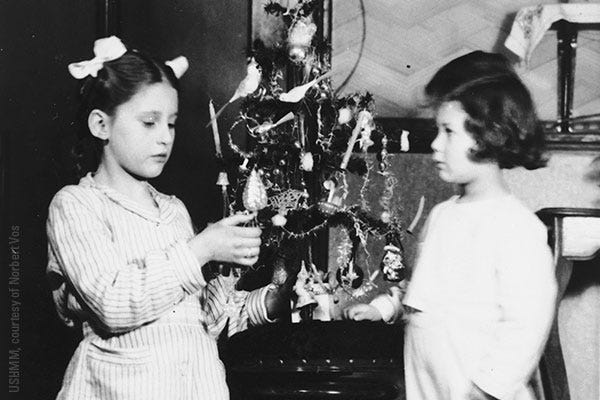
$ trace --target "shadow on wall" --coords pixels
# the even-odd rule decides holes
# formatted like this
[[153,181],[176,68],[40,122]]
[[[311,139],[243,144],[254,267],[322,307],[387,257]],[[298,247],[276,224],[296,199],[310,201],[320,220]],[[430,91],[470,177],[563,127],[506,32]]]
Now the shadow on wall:
[[[594,158],[590,164],[589,171],[584,175],[584,180],[593,184],[600,188],[600,155],[599,157]],[[596,207],[600,207],[600,196],[592,203]]]

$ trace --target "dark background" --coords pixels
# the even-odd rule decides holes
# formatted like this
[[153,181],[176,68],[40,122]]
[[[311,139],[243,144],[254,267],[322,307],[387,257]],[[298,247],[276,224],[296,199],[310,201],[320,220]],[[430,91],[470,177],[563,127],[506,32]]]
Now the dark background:
[[[50,200],[61,187],[75,181],[69,173],[70,161],[69,152],[75,137],[73,126],[77,104],[78,82],[68,74],[67,63],[93,58],[93,41],[102,34],[98,13],[105,1],[81,0],[21,0],[3,2],[0,6],[0,72],[2,100],[1,144],[3,233],[2,248],[10,261],[8,239],[15,226],[19,229],[18,247],[12,246],[19,254],[19,299],[22,303],[19,318],[20,374],[19,393],[8,393],[15,398],[33,400],[55,399],[66,366],[79,339],[79,333],[64,327],[56,314],[45,275],[46,249],[45,221]],[[217,174],[211,130],[203,128],[208,120],[208,99],[212,97],[217,107],[227,101],[244,75],[248,25],[248,2],[212,0],[129,0],[120,2],[118,36],[132,46],[149,52],[160,59],[170,59],[182,54],[188,57],[191,67],[183,77],[180,98],[180,116],[173,155],[164,173],[154,184],[163,192],[175,194],[185,202],[195,223],[200,227],[208,221],[221,218],[220,196],[215,185]],[[237,110],[234,104],[223,114],[220,126],[229,127]],[[7,329],[10,338],[11,328],[9,314]]]

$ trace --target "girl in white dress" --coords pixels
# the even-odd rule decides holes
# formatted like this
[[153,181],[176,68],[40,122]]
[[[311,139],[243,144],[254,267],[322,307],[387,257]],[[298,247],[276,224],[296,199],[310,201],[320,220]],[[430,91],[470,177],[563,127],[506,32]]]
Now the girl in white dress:
[[403,314],[407,322],[405,333],[405,379],[408,400],[482,400],[486,399],[529,400],[535,397],[529,382],[542,354],[555,313],[556,287],[551,251],[548,245],[546,228],[537,217],[510,193],[501,170],[521,166],[531,169],[543,166],[542,151],[543,138],[530,94],[503,56],[477,51],[457,59],[442,67],[425,88],[435,112],[438,134],[432,144],[433,160],[441,178],[458,186],[460,194],[434,207],[429,216],[421,239],[418,258],[405,294],[397,288],[367,304],[356,305],[345,310],[346,318],[358,320],[383,320],[391,323]]

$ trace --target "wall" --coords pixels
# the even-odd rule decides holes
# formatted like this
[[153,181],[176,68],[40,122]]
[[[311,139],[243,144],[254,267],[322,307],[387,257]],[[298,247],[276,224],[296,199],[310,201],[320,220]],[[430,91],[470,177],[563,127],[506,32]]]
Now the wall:
[[[79,334],[63,326],[55,312],[45,274],[47,260],[45,226],[48,205],[54,193],[72,179],[69,173],[69,150],[76,136],[72,127],[78,84],[68,73],[66,64],[93,57],[92,48],[97,29],[96,7],[104,1],[65,0],[58,2],[22,0],[17,2],[2,2],[0,13],[2,18],[0,56],[2,107],[4,122],[1,126],[2,196],[4,238],[14,237],[9,249],[3,238],[3,249],[9,260],[16,258],[15,273],[19,305],[9,311],[15,312],[12,331],[18,338],[19,355],[18,364],[19,392],[9,393],[17,398],[43,400],[55,398],[67,364],[79,339]],[[215,184],[217,173],[211,133],[203,128],[208,120],[207,99],[212,96],[217,107],[226,102],[245,73],[247,2],[232,3],[215,0],[176,0],[168,2],[129,0],[121,2],[120,36],[128,43],[166,59],[182,54],[190,59],[190,69],[182,80],[181,107],[173,156],[163,176],[154,183],[163,191],[178,195],[187,205],[197,226],[220,217],[220,198]],[[235,105],[223,114],[223,125],[227,127],[236,111]]]
[[[600,256],[592,261],[574,263],[571,280],[559,309],[559,329],[572,400],[586,400],[600,397],[600,314],[597,309],[600,302]],[[550,207],[600,208],[600,157],[597,153],[555,151],[550,153],[548,167],[534,171],[526,171],[522,169],[507,171],[506,176],[512,191],[523,200],[533,210]],[[588,236],[593,232],[588,228]]]
[[[373,94],[381,117],[399,117],[418,116],[424,112],[419,107],[423,86],[440,67],[454,58],[475,50],[501,52],[516,62],[518,58],[503,46],[510,32],[515,15],[520,8],[538,4],[575,3],[598,3],[599,0],[575,1],[543,0],[534,1],[526,0],[421,0],[417,2],[406,0],[382,1],[363,1],[365,22],[364,47],[361,53],[361,43],[363,39],[363,11],[358,1],[333,0],[332,65],[334,73],[333,82],[338,85],[345,80],[359,58],[358,66],[342,93],[367,90]],[[547,31],[533,52],[529,65],[519,68],[519,72],[531,90],[542,118],[552,120],[557,114],[557,80],[548,78],[557,76],[556,31]],[[597,84],[600,55],[600,30],[585,30],[578,35],[575,81],[574,115],[595,114],[600,107],[600,88]]]

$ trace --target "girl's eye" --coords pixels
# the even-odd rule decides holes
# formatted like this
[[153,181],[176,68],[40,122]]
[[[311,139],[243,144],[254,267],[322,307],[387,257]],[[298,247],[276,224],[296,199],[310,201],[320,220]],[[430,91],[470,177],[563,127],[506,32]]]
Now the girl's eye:
[[154,126],[155,124],[155,122],[153,121],[142,121],[142,122],[144,126],[149,128]]
[[169,123],[168,125],[169,129],[175,129],[175,123]]

